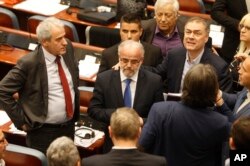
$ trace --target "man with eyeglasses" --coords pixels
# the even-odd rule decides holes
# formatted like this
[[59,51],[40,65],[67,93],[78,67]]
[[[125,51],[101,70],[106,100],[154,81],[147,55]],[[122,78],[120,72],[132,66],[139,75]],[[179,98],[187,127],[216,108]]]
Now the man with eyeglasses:
[[182,93],[182,88],[183,80],[188,70],[194,65],[199,63],[208,64],[212,65],[215,69],[217,73],[220,88],[224,91],[230,92],[232,87],[232,78],[230,74],[225,61],[221,58],[212,52],[211,49],[205,47],[205,43],[208,41],[209,33],[209,27],[206,21],[199,17],[192,17],[186,22],[184,29],[184,37],[183,41],[184,47],[182,48],[175,48],[168,52],[168,57],[159,65],[152,70],[161,75],[165,78],[167,83],[166,92],[177,93]]
[[[122,16],[120,23],[120,33],[121,41],[129,40],[133,40],[139,42],[143,45],[145,51],[143,64],[148,66],[152,66],[154,67],[161,63],[162,61],[162,56],[161,49],[153,45],[140,40],[143,30],[141,26],[141,19],[138,15],[131,13],[129,13]],[[118,43],[104,50],[103,50],[99,69],[99,73],[110,69],[115,65],[118,63],[118,47],[119,43]]]
[[5,166],[5,161],[3,160],[5,149],[6,151],[6,147],[8,144],[7,140],[6,140],[4,135],[1,129],[0,130],[0,166]]
[[120,66],[120,70],[108,70],[97,75],[97,79],[95,85],[93,96],[93,98],[91,99],[88,111],[89,116],[98,121],[103,122],[106,126],[105,137],[104,152],[108,152],[112,146],[112,141],[110,140],[107,128],[110,122],[110,117],[113,112],[118,108],[123,106],[134,108],[141,118],[147,118],[150,108],[152,104],[159,101],[163,101],[163,91],[161,79],[158,75],[145,70],[140,68],[143,62],[144,58],[144,50],[142,44],[138,42],[131,40],[126,40],[121,43],[118,48],[118,53]]

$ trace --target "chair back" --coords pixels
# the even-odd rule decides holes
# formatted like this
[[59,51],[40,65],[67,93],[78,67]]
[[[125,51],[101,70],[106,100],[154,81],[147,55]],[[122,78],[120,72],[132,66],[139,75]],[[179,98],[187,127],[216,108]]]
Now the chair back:
[[16,15],[11,11],[7,9],[3,8],[0,7],[0,26],[8,27],[11,28],[16,29],[20,29],[18,20]]
[[6,166],[22,166],[26,165],[37,166],[48,166],[48,162],[46,156],[41,152],[37,150],[30,148],[18,145],[12,144],[8,144],[8,145],[6,148],[5,157],[4,155],[4,160],[6,164]]
[[85,32],[86,39],[86,43],[87,45],[91,45],[100,47],[107,48],[112,46],[120,42],[121,41],[119,29],[113,28],[104,27],[100,26],[87,26]]
[[[79,37],[76,29],[74,25],[70,22],[63,20],[61,20],[65,26],[65,29],[66,35],[64,36],[74,42],[79,42]],[[27,31],[31,33],[36,33],[36,29],[40,22],[47,18],[46,16],[35,15],[30,17],[29,18],[27,24],[28,28],[27,26]]]
[[184,11],[188,11],[192,12],[201,13],[203,9],[202,8],[198,1],[196,0],[177,0],[179,1],[180,9],[178,10]]
[[93,96],[93,89],[94,89],[93,87],[81,86],[79,87],[80,95],[80,112],[83,113],[87,113],[87,110],[89,106],[90,101]]

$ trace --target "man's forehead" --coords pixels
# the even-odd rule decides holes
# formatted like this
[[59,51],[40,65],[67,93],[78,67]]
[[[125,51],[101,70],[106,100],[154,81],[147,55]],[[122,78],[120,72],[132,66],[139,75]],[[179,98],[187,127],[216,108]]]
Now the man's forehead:
[[171,13],[175,12],[174,6],[171,4],[166,4],[168,5],[164,5],[157,8],[156,13],[160,12],[163,13]]
[[205,27],[206,29],[205,25],[200,22],[190,22],[185,25],[185,29],[197,31],[205,31]]

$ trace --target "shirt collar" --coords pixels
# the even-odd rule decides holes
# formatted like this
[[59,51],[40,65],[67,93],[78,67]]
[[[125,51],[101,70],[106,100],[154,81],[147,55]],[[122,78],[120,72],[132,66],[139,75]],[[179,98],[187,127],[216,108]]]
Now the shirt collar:
[[50,53],[43,47],[42,48],[46,61],[47,60],[50,62],[54,62],[56,58],[56,56]]
[[203,49],[197,57],[190,62],[189,59],[188,54],[188,50],[186,53],[186,61],[190,64],[196,64],[200,63],[201,58],[204,52],[204,47]]
[[175,36],[173,35],[177,33],[178,35],[178,30],[176,25],[175,28],[173,32],[172,34],[171,32],[171,34],[167,36],[162,33],[158,27],[159,26],[156,26],[155,33],[155,35],[160,35],[164,37],[169,38],[169,37],[172,38],[170,37]]

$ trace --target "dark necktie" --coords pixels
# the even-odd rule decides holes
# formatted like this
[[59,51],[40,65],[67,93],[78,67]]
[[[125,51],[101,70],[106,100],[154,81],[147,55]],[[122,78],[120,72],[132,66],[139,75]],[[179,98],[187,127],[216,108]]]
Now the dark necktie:
[[65,98],[66,108],[67,117],[70,118],[74,117],[73,116],[73,110],[72,101],[69,85],[64,71],[61,64],[60,59],[62,57],[58,56],[56,58],[56,62],[58,65],[58,70],[61,82],[62,85]]
[[126,107],[130,107],[131,109],[132,105],[131,92],[130,87],[131,79],[126,79],[125,82],[126,83],[126,87],[124,93],[124,104]]

